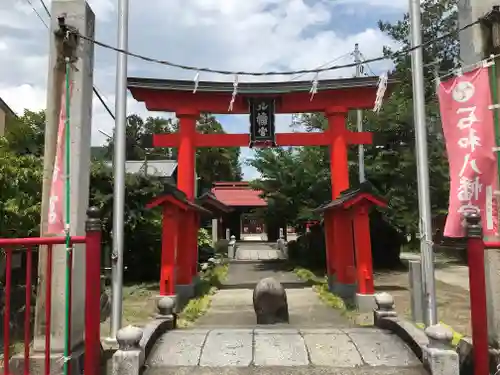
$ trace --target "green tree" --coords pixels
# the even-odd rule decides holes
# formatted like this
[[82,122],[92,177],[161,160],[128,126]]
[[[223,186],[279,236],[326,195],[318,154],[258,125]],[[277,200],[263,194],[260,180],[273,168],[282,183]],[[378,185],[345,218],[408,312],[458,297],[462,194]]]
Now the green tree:
[[[135,114],[127,116],[126,137],[126,154],[127,160],[143,160],[147,157],[149,160],[168,159],[172,158],[172,150],[165,148],[153,148],[152,139],[153,134],[158,133],[170,133],[174,130],[175,125],[171,119],[166,119],[159,117],[148,117],[145,121],[139,116]],[[114,138],[108,139],[105,147],[106,151],[104,157],[109,160],[113,160]]]
[[[366,146],[365,151],[366,177],[391,204],[385,214],[392,224],[408,232],[417,232],[418,225],[417,175],[415,153],[410,56],[406,55],[393,59],[395,66],[391,74],[399,83],[386,98],[380,113],[365,112],[364,129],[373,132],[380,147]],[[305,147],[295,149],[292,154],[285,154],[279,149],[259,151],[250,163],[263,175],[262,180],[255,183],[255,187],[263,190],[265,196],[280,202],[279,207],[286,207],[287,218],[292,223],[300,218],[313,217],[310,210],[330,199],[330,169],[328,152],[323,147]],[[447,212],[449,182],[448,167],[439,116],[439,109],[435,93],[434,69],[443,72],[455,67],[458,56],[458,40],[455,36],[442,39],[425,49],[424,55],[426,92],[426,109],[428,129],[428,150],[433,214]],[[423,40],[428,41],[457,28],[457,15],[456,0],[424,0],[422,6]],[[379,28],[399,45],[408,47],[409,17],[407,13],[400,22],[393,23],[379,21]],[[314,114],[301,115],[299,125],[307,131],[320,131],[327,129],[327,122],[323,114]],[[356,147],[349,147],[349,169],[352,186],[358,180]],[[353,117],[350,113],[348,127],[354,131]],[[385,47],[383,52],[389,56],[393,52]]]
[[[152,148],[152,134],[170,133],[177,132],[180,124],[177,120],[149,117],[144,121],[137,115],[129,115],[127,122],[127,150],[127,160],[144,160],[146,156],[148,160],[171,159],[177,159],[177,148]],[[214,181],[240,181],[242,176],[241,167],[239,160],[240,148],[198,148],[196,152],[196,170],[199,178],[198,187],[199,192],[210,189]],[[202,114],[197,124],[197,132],[204,134],[225,134],[222,126],[213,115]],[[111,160],[113,155],[114,139],[108,139],[106,146],[105,159]]]
[[44,150],[45,111],[34,112],[29,110],[25,110],[23,116],[12,118],[8,121],[7,126],[6,138],[7,140],[9,149],[17,155],[33,155],[39,157],[43,156]]
[[[199,178],[198,185],[198,190],[200,193],[211,188],[213,183],[217,181],[241,181],[242,177],[241,165],[239,161],[240,153],[240,148],[235,147],[227,148],[218,148],[209,147],[205,148],[198,148],[196,155],[196,170]],[[204,134],[224,134],[225,132],[220,124],[213,115],[206,114],[202,114],[197,124],[197,132]]]
[[17,154],[9,150],[9,146],[5,138],[0,138],[0,237],[19,237],[36,236],[39,232],[39,228],[43,167],[41,159],[33,155],[28,154],[24,155]]

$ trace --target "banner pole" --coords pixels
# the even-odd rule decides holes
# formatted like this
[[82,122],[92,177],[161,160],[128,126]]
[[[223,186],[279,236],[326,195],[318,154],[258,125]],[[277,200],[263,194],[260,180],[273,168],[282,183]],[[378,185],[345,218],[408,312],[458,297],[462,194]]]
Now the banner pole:
[[[425,313],[424,317],[426,326],[437,324],[437,308],[435,287],[432,236],[431,209],[430,201],[427,138],[424,83],[423,68],[423,55],[422,46],[412,51],[411,58],[413,86],[414,120],[416,144],[417,168],[417,176],[419,211],[419,222],[420,240],[422,275]],[[422,45],[421,15],[420,0],[410,0],[411,46],[413,47]]]

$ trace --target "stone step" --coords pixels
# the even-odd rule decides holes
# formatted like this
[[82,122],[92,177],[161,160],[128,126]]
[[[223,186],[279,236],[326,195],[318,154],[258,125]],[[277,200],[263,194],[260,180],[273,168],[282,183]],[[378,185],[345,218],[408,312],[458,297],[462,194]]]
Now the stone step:
[[151,371],[157,368],[174,368],[207,367],[223,368],[228,367],[243,367],[252,368],[283,367],[287,368],[302,367],[323,367],[348,369],[361,367],[396,367],[401,368],[421,366],[421,363],[411,350],[395,335],[379,329],[348,328],[344,329],[324,328],[295,329],[290,328],[271,328],[237,329],[205,329],[199,328],[169,331],[159,339],[146,360],[146,364]]
[[352,368],[299,366],[294,367],[288,366],[260,367],[202,367],[188,366],[151,368],[145,371],[143,375],[430,375],[421,365],[409,367],[378,367],[364,366]]

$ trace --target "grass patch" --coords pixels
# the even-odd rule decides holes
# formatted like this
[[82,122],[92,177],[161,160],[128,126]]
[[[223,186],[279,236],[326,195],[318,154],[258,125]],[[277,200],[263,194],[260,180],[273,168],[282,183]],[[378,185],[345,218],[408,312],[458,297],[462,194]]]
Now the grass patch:
[[301,267],[296,267],[292,270],[299,278],[314,285],[317,285],[327,283],[326,279],[325,277],[321,277],[316,274],[312,271],[308,269]]
[[[450,326],[442,322],[440,322],[438,323],[448,328],[452,331],[453,335],[451,344],[453,347],[457,347],[461,339],[465,336],[460,333],[456,331]],[[416,323],[415,325],[419,328],[423,330],[425,329],[425,325],[422,323]]]
[[[156,301],[155,296],[159,295],[159,282],[152,282],[124,286],[123,291],[123,326],[132,325],[142,327],[151,320],[152,315],[156,310]],[[212,269],[200,274],[200,279],[196,287],[196,298],[192,299],[185,307],[179,317],[182,324],[186,324],[195,320],[204,313],[208,309],[211,295],[213,295],[227,275],[228,269],[228,265],[223,264],[217,266]],[[110,332],[110,325],[109,320],[101,324],[101,337],[107,337]]]
[[328,285],[328,280],[326,276],[320,276],[316,273],[308,269],[301,267],[296,267],[292,270],[299,278],[313,285],[313,289],[318,295],[320,299],[328,306],[340,311],[344,315],[350,316],[353,312],[354,304],[349,301],[346,301],[340,297],[330,292]]
[[[144,283],[128,285],[124,285],[122,293],[123,293],[123,326],[132,325],[142,327],[151,319],[152,315],[156,310],[156,303],[155,296],[159,295],[159,282],[147,282],[149,283]],[[108,318],[104,323],[101,323],[101,337],[107,337],[110,333],[110,323]],[[107,292],[109,296],[111,296],[111,292],[108,288]]]
[[208,311],[213,296],[220,287],[221,284],[227,276],[229,266],[226,264],[221,264],[200,274],[200,278],[195,288],[196,297],[190,300],[179,315],[177,323],[179,327],[185,327],[189,326]]

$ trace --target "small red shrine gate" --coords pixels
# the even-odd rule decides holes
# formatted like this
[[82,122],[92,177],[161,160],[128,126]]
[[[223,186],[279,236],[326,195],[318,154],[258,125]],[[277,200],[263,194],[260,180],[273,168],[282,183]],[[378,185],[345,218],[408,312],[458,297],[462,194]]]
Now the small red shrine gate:
[[[128,78],[128,87],[136,100],[144,103],[149,111],[174,112],[179,120],[179,132],[172,134],[155,134],[153,141],[155,147],[178,147],[178,188],[186,194],[188,200],[195,201],[195,152],[197,147],[248,147],[258,136],[259,128],[252,128],[249,134],[201,134],[196,132],[196,123],[201,113],[220,114],[224,113],[241,114],[250,113],[252,125],[255,121],[260,124],[260,120],[255,111],[255,102],[258,98],[266,107],[272,108],[272,128],[268,129],[273,137],[273,143],[278,146],[330,146],[332,193],[332,199],[336,199],[344,191],[349,188],[348,164],[347,151],[348,145],[372,144],[372,135],[367,132],[352,132],[347,130],[346,125],[349,109],[373,109],[379,80],[377,76],[356,78],[325,80],[320,82],[313,97],[310,93],[311,81],[255,83],[242,83],[238,85],[237,96],[232,82],[199,82],[195,91],[193,82],[185,80],[168,80],[141,78]],[[307,113],[321,112],[325,114],[328,120],[328,129],[323,132],[297,133],[282,133],[274,134],[274,113]],[[192,246],[196,236],[196,228],[193,211],[186,211],[182,225],[184,234],[192,239],[179,243],[178,252],[195,262],[194,256],[188,255],[196,251]],[[345,233],[338,229],[339,225],[333,224],[333,237],[346,237]],[[181,281],[188,283],[193,281],[187,279]],[[394,82],[388,81],[388,88]]]
[[[211,212],[198,205],[193,202],[189,201],[183,193],[174,188],[172,191],[167,191],[152,200],[146,207],[150,209],[160,206],[162,209],[162,242],[160,272],[160,296],[172,296],[178,294],[183,294],[183,297],[192,298],[192,281],[197,273],[197,262],[198,258],[197,247],[197,233],[199,228],[200,218],[200,214],[211,214]],[[195,236],[191,235],[194,230]]]
[[[327,267],[329,278],[329,286],[332,291],[342,297],[349,298],[356,296],[357,305],[360,311],[372,311],[374,307],[374,285],[370,228],[369,211],[372,206],[387,207],[386,201],[372,194],[370,184],[366,182],[356,188],[352,188],[345,191],[335,200],[316,209],[315,212],[323,213],[327,253]],[[336,236],[340,231],[345,236]]]

